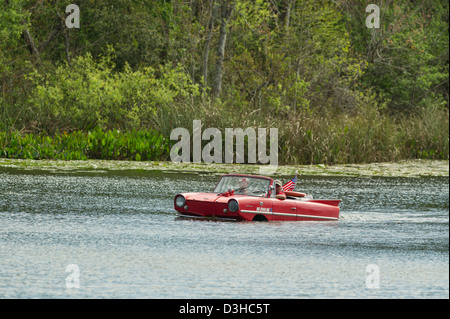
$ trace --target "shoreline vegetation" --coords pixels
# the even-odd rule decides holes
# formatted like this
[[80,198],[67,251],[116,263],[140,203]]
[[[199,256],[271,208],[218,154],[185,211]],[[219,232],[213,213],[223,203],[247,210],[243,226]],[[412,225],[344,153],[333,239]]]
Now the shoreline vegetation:
[[193,120],[200,120],[204,128],[217,128],[224,134],[225,128],[278,128],[278,162],[282,165],[333,165],[449,159],[449,57],[448,1],[388,1],[380,4],[381,19],[379,28],[368,27],[368,0],[317,1],[313,0],[203,0],[137,1],[79,0],[80,28],[71,28],[65,23],[66,7],[62,1],[0,0],[0,158],[27,159],[169,161],[171,147],[177,142],[170,140],[171,131],[182,127],[192,132]]
[[407,177],[411,178],[424,177],[449,177],[449,160],[419,160],[401,161],[393,163],[350,164],[340,165],[279,165],[276,170],[264,175],[264,165],[236,164],[176,163],[164,161],[143,161],[139,162],[133,161],[95,160],[74,161],[52,160],[30,160],[4,159],[0,158],[0,168],[5,168],[23,170],[37,170],[55,173],[74,173],[85,172],[100,173],[110,171],[157,171],[177,173],[208,174],[220,175],[230,173],[276,176],[293,176],[297,171],[299,176],[337,176],[360,177]]
[[[449,160],[449,109],[440,109],[436,110],[424,109],[417,113],[398,120],[388,115],[382,115],[376,110],[368,108],[361,113],[353,116],[343,115],[332,115],[324,113],[302,118],[297,123],[287,123],[281,120],[265,121],[268,126],[279,127],[278,150],[278,160],[280,165],[349,164],[357,164],[400,161],[420,159],[429,160]],[[98,127],[87,132],[79,130],[71,132],[56,133],[51,136],[45,133],[23,133],[12,130],[8,132],[0,131],[0,158],[26,159],[86,160],[91,159],[141,161],[169,161],[172,146],[179,140],[169,140],[170,132],[166,135],[155,129],[122,131],[118,130],[102,130]],[[246,164],[248,159],[248,143],[244,142],[245,150],[244,159]],[[236,139],[233,139],[233,149],[236,150]],[[209,140],[202,140],[202,149]],[[192,123],[185,123],[188,129],[192,127]],[[222,146],[226,145],[223,134]],[[268,140],[266,149],[270,148]]]

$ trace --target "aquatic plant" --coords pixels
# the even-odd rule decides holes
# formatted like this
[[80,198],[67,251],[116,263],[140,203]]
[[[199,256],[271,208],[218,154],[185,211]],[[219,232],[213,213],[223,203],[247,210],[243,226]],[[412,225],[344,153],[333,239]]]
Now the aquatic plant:
[[0,132],[0,157],[20,159],[50,159],[73,160],[100,159],[121,160],[164,160],[168,158],[170,151],[170,146],[167,140],[159,133],[153,130],[141,131],[133,130],[128,132],[112,131],[114,130],[103,131],[98,128],[88,132],[77,131],[70,133],[64,132],[60,134],[56,134],[52,137],[44,134],[22,134],[16,131],[6,132]]

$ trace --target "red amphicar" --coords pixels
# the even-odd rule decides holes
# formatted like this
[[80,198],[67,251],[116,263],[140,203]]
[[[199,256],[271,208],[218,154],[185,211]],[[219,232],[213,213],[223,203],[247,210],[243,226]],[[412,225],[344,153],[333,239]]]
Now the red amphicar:
[[340,199],[314,199],[310,196],[303,193],[288,191],[284,192],[285,196],[276,196],[275,181],[270,177],[236,174],[228,174],[221,177],[212,193],[199,193],[192,192],[175,195],[174,204],[175,209],[181,216],[190,217],[224,219],[239,221],[334,221],[339,219]]

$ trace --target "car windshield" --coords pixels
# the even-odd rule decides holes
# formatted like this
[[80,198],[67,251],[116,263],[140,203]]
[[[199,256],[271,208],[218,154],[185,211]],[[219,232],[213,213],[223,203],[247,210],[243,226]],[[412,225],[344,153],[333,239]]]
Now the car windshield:
[[269,179],[260,178],[248,176],[223,176],[220,180],[216,187],[214,191],[216,193],[222,193],[226,192],[230,190],[234,190],[234,193],[240,195],[245,195],[263,197],[267,197],[269,189],[270,181]]

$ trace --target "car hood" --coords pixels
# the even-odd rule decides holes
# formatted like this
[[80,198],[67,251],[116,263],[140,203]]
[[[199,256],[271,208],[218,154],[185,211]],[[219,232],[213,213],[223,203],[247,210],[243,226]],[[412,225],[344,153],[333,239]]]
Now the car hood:
[[214,193],[183,193],[185,194],[181,194],[185,197],[186,200],[195,201],[212,202],[223,203],[227,203],[231,198],[237,199],[240,197],[245,197],[243,196],[238,195],[228,196],[218,196],[218,194]]
[[184,196],[186,200],[201,201],[211,202],[215,202],[219,197],[217,194],[213,193],[183,193],[185,194],[181,194]]

